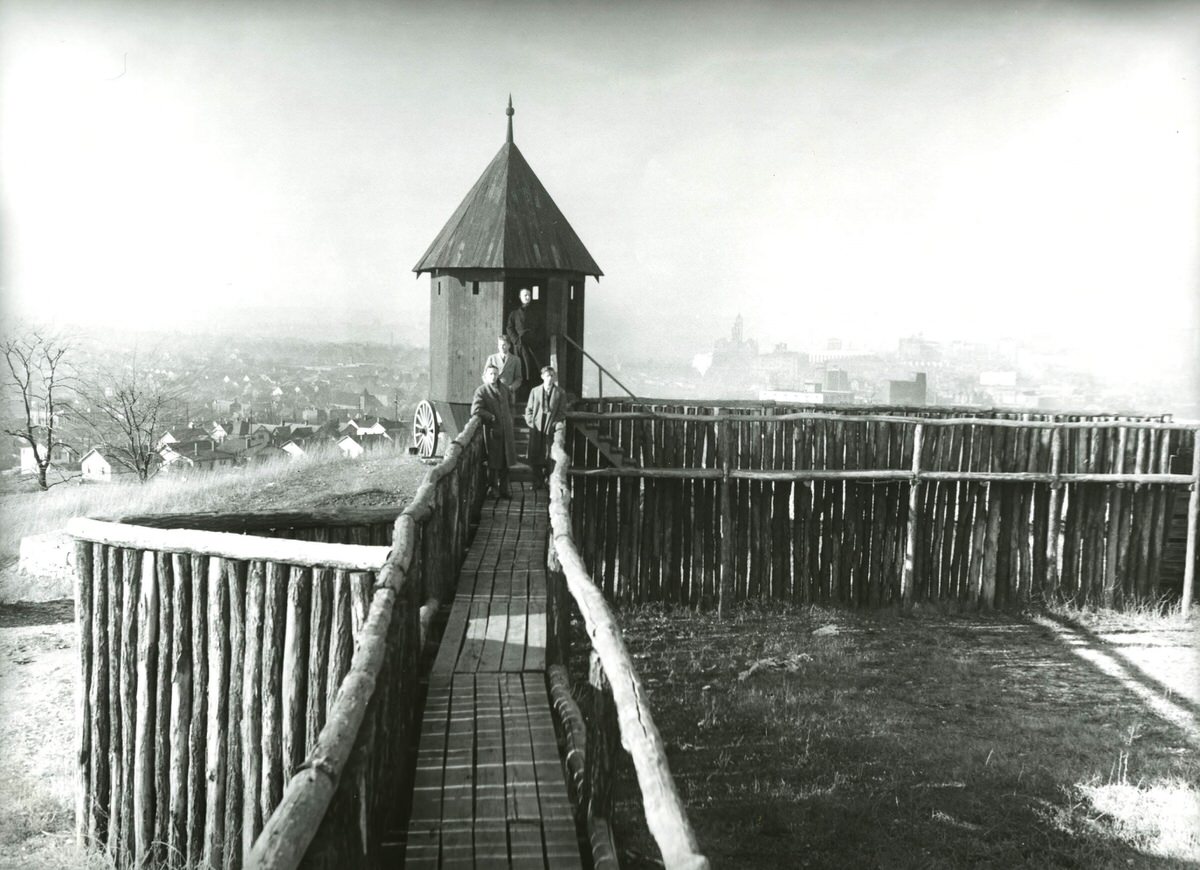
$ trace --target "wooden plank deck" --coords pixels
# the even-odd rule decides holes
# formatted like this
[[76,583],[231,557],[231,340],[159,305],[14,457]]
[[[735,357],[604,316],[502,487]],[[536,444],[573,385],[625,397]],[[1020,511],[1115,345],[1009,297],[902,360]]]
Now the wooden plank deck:
[[456,595],[431,673],[421,732],[405,867],[470,867],[581,868],[579,846],[558,753],[545,678],[546,614],[545,548],[548,526],[546,492],[532,490],[527,483],[513,483],[513,500],[487,500],[477,532],[460,571]]

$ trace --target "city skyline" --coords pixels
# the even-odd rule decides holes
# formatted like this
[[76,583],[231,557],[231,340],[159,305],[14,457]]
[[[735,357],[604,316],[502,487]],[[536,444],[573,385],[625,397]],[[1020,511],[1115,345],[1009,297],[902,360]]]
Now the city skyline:
[[867,343],[919,332],[941,339],[1057,341],[1107,372],[1186,366],[1197,345],[1197,56],[1196,4],[1087,7],[1063,2],[966,9],[956,4],[755,4],[733,13],[713,4],[598,7],[452,5],[436,10],[382,3],[167,8],[146,2],[13,4],[0,9],[0,176],[4,191],[3,314],[90,324],[180,328],[372,323],[409,343],[427,337],[428,283],[409,271],[503,141],[505,98],[513,93],[517,144],[607,274],[588,296],[588,341],[600,358],[692,349],[720,334],[738,311],[765,346],[837,336]]

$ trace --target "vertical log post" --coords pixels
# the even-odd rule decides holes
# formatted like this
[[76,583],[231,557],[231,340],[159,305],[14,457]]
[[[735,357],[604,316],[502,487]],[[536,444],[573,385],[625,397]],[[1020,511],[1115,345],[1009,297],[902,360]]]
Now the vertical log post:
[[266,567],[263,561],[252,561],[249,568],[246,589],[245,653],[241,677],[243,681],[242,742],[244,754],[242,809],[242,864],[247,863],[253,843],[261,828],[262,730],[262,679],[263,613],[265,602]]
[[154,761],[155,739],[155,718],[158,628],[158,595],[155,553],[147,551],[142,553],[141,578],[137,608],[138,627],[133,775],[133,816],[134,858],[137,866],[152,863],[153,857],[156,783]]
[[1061,503],[1062,485],[1058,478],[1061,469],[1062,449],[1062,429],[1056,426],[1051,432],[1051,443],[1050,472],[1054,479],[1050,485],[1048,515],[1047,521],[1048,525],[1046,544],[1046,567],[1045,590],[1047,598],[1059,595],[1059,543],[1061,516]]
[[920,476],[920,463],[924,431],[923,423],[916,423],[913,430],[912,475],[909,491],[907,526],[905,553],[901,579],[901,608],[906,611],[911,609],[915,569],[915,562],[918,537],[918,514],[920,506],[921,485]]
[[160,866],[169,866],[170,859],[167,853],[169,823],[170,769],[170,738],[172,691],[172,665],[175,612],[172,604],[173,598],[172,559],[168,552],[160,552],[155,555],[158,604],[158,637],[156,645],[157,673],[154,683],[153,756],[154,806],[153,840],[151,849],[154,863]]
[[228,591],[224,579],[224,560],[213,555],[208,562],[207,595],[207,631],[208,653],[206,756],[206,787],[202,863],[209,867],[221,867],[223,859],[226,788],[226,755],[227,743],[225,739],[228,699],[226,690],[229,671],[229,656]]
[[1184,618],[1190,618],[1194,589],[1197,546],[1197,526],[1200,519],[1200,429],[1194,431],[1193,446],[1192,480],[1190,487],[1185,563],[1181,607]]
[[[87,837],[90,846],[98,847],[104,844],[108,829],[110,775],[109,762],[111,721],[108,691],[108,670],[111,657],[108,642],[109,581],[103,545],[77,542],[77,551],[83,559],[83,547],[91,558],[93,603],[92,616],[92,654],[89,702],[92,719],[90,777],[89,823]],[[86,566],[80,565],[79,570],[85,570]]]
[[202,860],[204,841],[204,824],[206,813],[206,749],[208,662],[207,622],[208,602],[208,556],[194,554],[191,558],[191,576],[192,702],[187,744],[188,748],[187,811],[186,835],[187,863],[189,867],[198,866]]
[[188,730],[191,719],[192,690],[191,602],[191,564],[188,555],[172,553],[172,608],[174,612],[171,649],[171,698],[169,752],[169,823],[167,841],[167,862],[172,866],[187,864],[187,846]]
[[720,550],[720,592],[718,602],[718,618],[726,616],[732,604],[734,589],[734,545],[732,502],[730,476],[730,443],[729,422],[718,422],[718,454],[720,458],[723,474],[720,486],[720,533],[718,546]]
[[122,582],[123,574],[122,551],[116,546],[101,547],[98,543],[93,552],[107,564],[105,573],[109,587],[107,626],[109,657],[107,668],[110,733],[109,754],[109,797],[107,802],[108,816],[106,844],[108,857],[115,863],[119,854],[120,838],[120,808],[122,789],[122,738],[121,670]]
[[229,625],[225,731],[226,777],[224,819],[222,823],[223,837],[222,867],[226,870],[240,870],[242,856],[243,766],[245,753],[242,741],[243,690],[245,649],[245,611],[247,564],[239,560],[227,559],[225,577],[227,592],[227,617]]
[[81,848],[88,846],[89,822],[89,809],[92,805],[91,784],[89,777],[89,764],[91,756],[90,735],[91,712],[89,708],[92,642],[92,555],[90,543],[78,540],[75,545],[76,557],[75,611],[79,649],[79,670],[76,688],[76,723],[77,777],[75,809],[76,841]]

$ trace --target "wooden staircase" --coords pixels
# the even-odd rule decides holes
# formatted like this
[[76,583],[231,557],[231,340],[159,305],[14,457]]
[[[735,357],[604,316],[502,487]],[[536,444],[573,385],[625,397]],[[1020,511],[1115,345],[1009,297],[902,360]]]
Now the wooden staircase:
[[572,423],[577,432],[583,435],[612,466],[618,468],[628,468],[637,467],[637,463],[627,456],[622,448],[617,445],[606,435],[601,432],[595,423],[577,421]]
[[[1186,559],[1187,524],[1189,493],[1185,488],[1173,487],[1168,490],[1169,495],[1164,546],[1158,568],[1158,594],[1178,595],[1182,594],[1184,572]],[[1190,473],[1192,465],[1191,453],[1180,453],[1171,458],[1171,473],[1185,474]],[[1200,569],[1200,548],[1197,554],[1197,568]]]

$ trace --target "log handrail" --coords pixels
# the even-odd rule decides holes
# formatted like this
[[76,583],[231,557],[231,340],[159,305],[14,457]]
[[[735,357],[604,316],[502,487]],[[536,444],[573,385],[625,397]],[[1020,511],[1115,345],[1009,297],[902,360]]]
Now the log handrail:
[[248,511],[240,512],[206,511],[187,513],[169,513],[99,516],[93,518],[114,522],[154,528],[181,528],[211,531],[247,531],[283,527],[325,527],[351,525],[393,524],[402,511],[401,506],[366,508],[348,507],[336,508],[315,508],[307,510],[281,511]]
[[611,686],[619,722],[622,744],[632,757],[643,800],[647,824],[659,847],[666,867],[673,868],[706,868],[710,865],[701,852],[671,775],[663,741],[653,720],[648,701],[613,615],[602,594],[592,581],[571,535],[570,496],[567,475],[571,462],[565,450],[565,425],[560,423],[556,427],[552,455],[555,463],[550,485],[550,515],[553,542],[568,588],[581,613],[589,636]]
[[729,414],[696,415],[679,412],[655,411],[619,411],[599,412],[571,410],[564,415],[568,421],[639,420],[680,421],[703,423],[734,422],[745,423],[776,422],[791,422],[805,420],[821,420],[840,423],[855,422],[947,427],[967,425],[1003,428],[1017,428],[1059,430],[1068,429],[1141,429],[1159,431],[1196,431],[1200,426],[1196,421],[1164,422],[1149,420],[1123,420],[1111,419],[1082,421],[1044,420],[1028,420],[1005,418],[967,417],[928,417],[896,416],[881,414],[833,414],[825,412],[795,412],[780,414],[757,414],[751,415]]
[[68,521],[64,531],[76,539],[112,546],[174,553],[215,556],[244,561],[262,561],[293,565],[339,568],[354,571],[377,571],[387,558],[388,548],[380,546],[352,545],[250,536],[235,533],[185,529],[164,529],[84,518],[75,518]]
[[305,762],[286,784],[282,800],[266,821],[247,862],[247,868],[268,868],[272,870],[293,870],[303,858],[336,791],[339,779],[354,747],[384,661],[388,629],[398,592],[407,580],[414,556],[413,542],[417,524],[433,514],[436,485],[455,469],[464,448],[479,432],[481,418],[473,417],[450,445],[442,462],[431,471],[411,502],[396,521],[394,545],[379,575],[366,619],[348,671],[316,743]]

